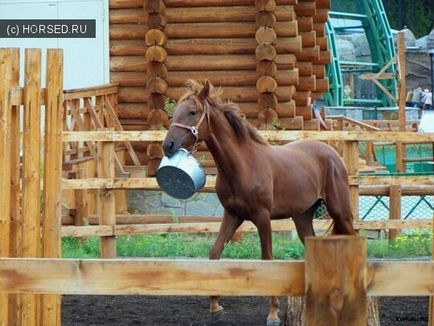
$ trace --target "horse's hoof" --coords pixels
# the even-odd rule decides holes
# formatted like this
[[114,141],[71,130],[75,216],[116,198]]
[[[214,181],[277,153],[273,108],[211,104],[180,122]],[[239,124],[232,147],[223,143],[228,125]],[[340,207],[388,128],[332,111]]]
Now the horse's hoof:
[[225,309],[222,306],[218,305],[211,307],[209,311],[211,315],[216,315],[222,312]]
[[221,309],[216,312],[211,313],[211,318],[214,322],[217,321],[222,321],[224,318],[226,314],[227,313],[223,310],[222,306]]
[[266,326],[280,326],[281,324],[281,323],[280,319],[267,319],[267,321]]

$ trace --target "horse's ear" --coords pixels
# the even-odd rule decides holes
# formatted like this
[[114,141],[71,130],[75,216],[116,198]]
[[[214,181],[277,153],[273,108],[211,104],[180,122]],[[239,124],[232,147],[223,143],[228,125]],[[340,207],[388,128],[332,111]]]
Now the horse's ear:
[[198,95],[198,96],[201,101],[205,101],[208,97],[210,92],[211,87],[212,87],[209,81],[207,79],[204,86]]

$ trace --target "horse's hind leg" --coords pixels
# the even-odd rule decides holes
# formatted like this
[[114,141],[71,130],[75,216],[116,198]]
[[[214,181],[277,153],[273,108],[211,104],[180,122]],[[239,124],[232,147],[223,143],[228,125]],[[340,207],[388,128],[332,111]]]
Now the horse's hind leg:
[[[230,214],[225,210],[224,214],[217,238],[212,248],[209,253],[209,259],[214,260],[219,259],[226,243],[231,239],[237,229],[243,221],[242,219],[234,215]],[[215,314],[223,310],[223,308],[219,304],[219,296],[210,296],[210,313]]]
[[343,180],[339,181],[336,177],[326,182],[326,190],[325,194],[324,203],[331,217],[333,218],[334,222],[333,234],[354,235],[356,234],[352,224],[352,213],[351,208],[349,188],[347,182]]
[[318,206],[318,202],[317,202],[310,208],[305,212],[301,214],[297,215],[294,215],[292,218],[295,224],[298,236],[303,244],[305,243],[305,237],[308,236],[315,236],[313,225],[313,217],[316,210]]

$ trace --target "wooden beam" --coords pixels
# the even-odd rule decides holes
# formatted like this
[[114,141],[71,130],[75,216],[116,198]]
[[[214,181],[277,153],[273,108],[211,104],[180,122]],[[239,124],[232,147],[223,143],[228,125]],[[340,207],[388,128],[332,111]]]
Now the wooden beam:
[[[62,189],[66,190],[69,189],[129,189],[155,190],[159,190],[160,188],[155,178],[147,177],[145,178],[124,178],[120,179],[112,178],[98,178],[76,179],[62,179]],[[351,185],[364,185],[368,186],[379,185],[392,185],[397,184],[405,185],[413,189],[407,190],[416,194],[422,193],[425,188],[428,193],[433,192],[434,181],[432,177],[428,176],[408,176],[403,175],[399,176],[350,176],[349,180]],[[201,192],[215,192],[215,186],[216,176],[208,175],[205,186],[201,190]],[[428,187],[417,188],[418,185]],[[380,191],[384,193],[384,188]],[[376,194],[375,190],[372,190],[374,194]]]
[[304,293],[304,263],[300,261],[276,261],[228,260],[213,261],[205,260],[172,260],[160,259],[156,260],[136,259],[108,260],[25,259],[10,259],[0,259],[0,293],[50,293],[73,294],[112,295],[232,295],[254,296],[259,295],[300,295]]
[[[221,222],[197,222],[195,223],[173,223],[151,224],[128,224],[111,226],[107,225],[75,226],[66,226],[62,227],[62,237],[111,236],[122,236],[131,235],[179,233],[217,233],[220,228]],[[433,224],[432,220],[427,219],[421,220],[386,220],[364,221],[354,221],[354,229],[374,230],[387,229],[420,228],[431,228]],[[272,230],[276,232],[279,231],[296,231],[295,226],[292,220],[286,219],[287,220],[272,221]],[[324,220],[314,220],[313,225],[315,230],[327,230],[330,226],[332,220],[326,219]],[[245,221],[238,230],[241,232],[257,232],[257,228],[250,222]]]
[[[366,239],[356,236],[331,236],[326,238],[312,237],[306,237],[305,267],[306,271],[305,283],[307,291],[306,296],[306,325],[366,325],[367,317],[367,299],[365,282]],[[323,277],[332,273],[333,277]]]
[[[310,140],[318,140],[322,141],[327,140],[370,141],[383,141],[394,142],[398,141],[413,142],[434,142],[434,133],[397,132],[392,131],[388,132],[364,131],[284,131],[262,130],[258,133],[270,141],[292,141],[301,139]],[[80,141],[159,141],[163,141],[166,135],[167,131],[157,130],[151,130],[147,131],[100,131],[78,132],[63,132],[63,142]]]
[[[95,259],[78,260],[74,259],[39,259],[1,258],[0,263],[0,293],[50,293],[76,295],[184,295],[266,296],[273,295],[278,296],[301,295],[305,293],[304,271],[304,261],[219,260],[215,261],[204,260],[128,259],[111,259],[107,260]],[[371,261],[367,260],[367,285],[368,295],[379,296],[424,296],[433,295],[432,280],[434,276],[434,262],[430,261]]]

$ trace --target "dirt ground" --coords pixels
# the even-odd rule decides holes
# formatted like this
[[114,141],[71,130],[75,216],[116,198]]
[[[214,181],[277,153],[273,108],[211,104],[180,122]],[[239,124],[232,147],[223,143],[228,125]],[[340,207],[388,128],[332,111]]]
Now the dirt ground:
[[[221,299],[221,303],[225,308],[225,313],[217,319],[212,319],[207,312],[209,302],[207,297],[161,297],[139,296],[64,296],[62,300],[62,325],[68,326],[79,325],[110,325],[125,326],[129,325],[160,326],[172,325],[187,326],[264,326],[267,313],[267,299],[263,297],[225,297]],[[386,326],[427,325],[428,317],[428,297],[385,297],[380,299],[381,325]],[[282,320],[286,306],[284,298],[280,298],[281,306],[281,318]]]

